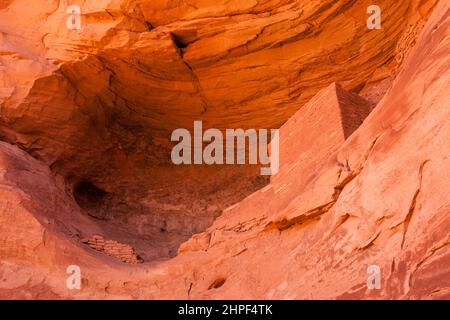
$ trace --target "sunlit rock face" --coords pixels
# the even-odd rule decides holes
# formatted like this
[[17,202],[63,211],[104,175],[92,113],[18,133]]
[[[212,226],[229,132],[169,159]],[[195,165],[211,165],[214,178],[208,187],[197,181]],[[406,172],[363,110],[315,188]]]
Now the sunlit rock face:
[[[0,2],[0,242],[0,297],[15,298],[375,298],[449,298],[449,200],[447,189],[450,167],[448,160],[450,133],[449,120],[449,2],[429,0],[376,1],[382,12],[381,29],[367,29],[369,1],[339,0],[334,1],[288,0],[247,1],[237,0],[115,0],[55,1],[11,0]],[[170,156],[172,131],[180,127],[192,130],[194,121],[202,121],[204,128],[280,129],[280,171],[270,178],[260,175],[260,165],[173,165]],[[79,265],[82,271],[82,290],[68,290],[66,283],[68,265]],[[381,272],[381,289],[372,290],[367,287],[367,267],[376,265]],[[79,29],[67,28],[69,4],[80,7]],[[112,248],[92,244],[92,239],[104,239]]]

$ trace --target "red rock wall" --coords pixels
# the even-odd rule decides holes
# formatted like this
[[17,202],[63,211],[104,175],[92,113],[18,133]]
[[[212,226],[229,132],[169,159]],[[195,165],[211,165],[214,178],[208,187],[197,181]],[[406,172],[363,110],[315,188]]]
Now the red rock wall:
[[[199,1],[195,7],[172,6],[170,1],[85,1],[82,7],[85,30],[80,34],[65,30],[64,8],[52,2],[40,3],[16,0],[0,5],[0,85],[0,298],[44,298],[251,299],[450,299],[450,206],[448,194],[450,138],[449,122],[450,4],[444,1],[398,1],[379,1],[386,16],[383,32],[368,32],[365,26],[367,2],[342,0],[329,3],[318,1]],[[200,116],[209,126],[280,127],[280,173],[269,181],[257,181],[253,168],[223,172],[215,179],[215,168],[184,168],[178,172],[167,163],[167,132],[176,127],[187,127]],[[104,205],[110,216],[93,216],[77,203],[72,190],[85,179],[114,197]],[[81,267],[81,290],[70,290],[66,285],[68,265]],[[381,289],[373,290],[367,287],[368,267],[374,265],[381,269]],[[181,237],[171,237],[196,219],[202,217],[197,226]],[[174,217],[168,237],[163,222],[169,212]],[[82,241],[99,234],[107,241],[91,241],[94,251]],[[123,263],[123,252],[127,262],[136,262],[143,252],[144,263]],[[357,96],[352,90],[365,94],[366,99]]]

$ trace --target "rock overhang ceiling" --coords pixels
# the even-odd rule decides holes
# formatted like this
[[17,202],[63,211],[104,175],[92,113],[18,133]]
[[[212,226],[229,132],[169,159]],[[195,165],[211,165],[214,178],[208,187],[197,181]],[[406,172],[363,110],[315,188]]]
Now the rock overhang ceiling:
[[[400,146],[413,124],[433,131],[437,122],[423,109],[430,104],[445,117],[445,109],[439,104],[446,94],[436,88],[436,78],[424,77],[446,72],[420,63],[430,56],[444,64],[447,60],[421,46],[412,63],[421,66],[417,71],[410,63],[393,92],[385,97],[437,1],[377,1],[383,12],[383,30],[366,29],[368,1],[78,1],[82,14],[82,30],[66,30],[68,1],[4,1],[0,7],[0,85],[0,139],[23,149],[26,154],[2,143],[3,184],[13,188],[1,191],[4,204],[15,209],[0,218],[14,230],[22,218],[30,232],[30,243],[21,235],[17,241],[26,243],[17,256],[6,245],[2,252],[9,259],[39,259],[51,255],[54,269],[72,259],[48,246],[65,246],[64,252],[75,252],[84,258],[88,274],[95,274],[92,264],[107,269],[114,263],[79,246],[82,239],[102,239],[134,254],[130,245],[148,262],[177,255],[179,244],[197,234],[181,246],[177,257],[154,269],[146,264],[133,275],[138,279],[149,270],[160,292],[151,297],[192,295],[196,297],[226,296],[288,297],[305,294],[300,282],[319,285],[314,297],[359,296],[361,292],[344,287],[357,284],[357,266],[349,264],[355,256],[369,263],[375,257],[390,265],[409,264],[420,283],[432,266],[417,257],[410,261],[407,254],[420,254],[423,248],[431,247],[424,260],[446,246],[444,218],[441,228],[433,224],[445,208],[445,201],[430,187],[429,176],[437,187],[442,181],[430,174],[443,159],[421,148],[419,164]],[[286,135],[281,152],[285,159],[279,175],[270,182],[256,178],[254,168],[176,167],[169,165],[170,133],[175,128],[191,128],[194,120],[202,120],[205,127],[228,128],[282,128]],[[316,248],[340,259],[347,268],[340,271],[348,283],[335,290],[331,268],[323,263],[318,269],[310,268],[322,258],[310,254]],[[371,110],[384,97],[377,111],[353,137],[354,123],[347,133],[345,110],[352,110],[352,104]],[[272,252],[279,264],[263,261],[280,284],[275,291],[254,266],[260,259],[256,252],[271,250],[273,242],[283,249]],[[428,217],[437,241],[430,246],[412,215],[416,211]],[[295,274],[286,280],[276,271],[304,260],[301,270],[308,270],[309,278]],[[311,120],[308,109],[326,110],[329,133],[312,125],[325,120]],[[446,26],[443,20],[435,20],[437,33],[426,30],[432,48],[446,48],[435,40]],[[110,294],[139,295],[130,287],[122,287],[116,283],[108,288]],[[257,272],[239,282],[233,263]],[[298,136],[318,138],[307,151]],[[102,291],[105,278],[97,277],[89,289]],[[204,277],[198,276],[210,261],[216,268]],[[427,294],[425,289],[412,286],[408,294]],[[411,80],[411,72],[426,80],[426,86]],[[257,292],[252,289],[251,277],[258,279],[261,285]],[[385,294],[400,297],[393,284]],[[15,239],[6,229],[0,233],[4,239]],[[400,262],[385,254],[390,249],[398,255]],[[122,277],[120,267],[108,275]],[[417,231],[418,239],[411,238],[410,229]],[[222,289],[210,287],[220,279]],[[66,193],[82,199],[75,203]],[[28,196],[22,209],[23,191]],[[243,283],[239,294],[234,284]],[[315,98],[325,96],[325,105]],[[419,115],[428,121],[422,127]],[[410,114],[413,107],[423,111]],[[53,175],[60,179],[54,187]],[[426,204],[424,194],[433,199]],[[363,95],[370,103],[354,96]],[[402,175],[395,165],[402,164]],[[46,235],[47,228],[57,235]],[[391,275],[400,282],[402,275]],[[386,205],[376,204],[381,197]],[[11,212],[21,217],[17,222]],[[82,197],[94,193],[99,197]]]
[[[12,52],[22,52],[21,58],[15,57],[9,65],[13,72],[15,64],[29,63],[33,67],[27,83],[16,84],[12,75],[10,86],[22,85],[23,93],[16,92],[12,104],[32,93],[35,80],[57,74],[63,77],[52,80],[61,85],[67,85],[75,96],[65,97],[68,111],[72,103],[79,107],[71,113],[80,113],[82,107],[102,108],[132,127],[142,127],[161,135],[179,127],[192,126],[193,119],[201,119],[212,127],[278,127],[314,95],[333,81],[340,81],[346,89],[360,91],[371,81],[379,81],[389,76],[388,69],[383,69],[395,56],[397,43],[408,27],[426,18],[433,1],[378,1],[385,17],[382,30],[368,30],[366,26],[366,9],[370,1],[343,0],[339,1],[211,1],[80,1],[83,30],[66,30],[65,26],[67,15],[63,3],[52,1],[36,5],[26,12],[21,7],[32,3],[18,1],[12,4],[3,12],[4,20],[15,22],[2,26],[8,35],[3,36],[4,45],[13,46]],[[35,39],[35,43],[23,43],[18,35]]]
[[[0,131],[6,140],[24,147],[65,175],[75,175],[77,181],[83,178],[99,179],[97,172],[110,165],[117,172],[121,155],[144,151],[148,160],[155,164],[168,164],[170,144],[170,133],[177,128],[192,128],[194,120],[202,120],[205,127],[224,128],[278,128],[316,93],[334,81],[339,81],[347,90],[362,92],[389,78],[400,62],[396,60],[405,51],[398,45],[404,35],[411,33],[410,27],[420,25],[428,16],[435,1],[379,1],[385,18],[382,30],[368,30],[366,25],[368,1],[341,0],[337,1],[298,1],[291,1],[131,1],[80,1],[72,3],[80,6],[82,30],[70,30],[66,28],[68,2],[52,1],[41,3],[26,1],[12,2],[2,10],[2,54],[4,88],[1,95],[4,129]],[[8,130],[12,122],[15,128],[14,134]],[[80,144],[86,152],[78,152]]]

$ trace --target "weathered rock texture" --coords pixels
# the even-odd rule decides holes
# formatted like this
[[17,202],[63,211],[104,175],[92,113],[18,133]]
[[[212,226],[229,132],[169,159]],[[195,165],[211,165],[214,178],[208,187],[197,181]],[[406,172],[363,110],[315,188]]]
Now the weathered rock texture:
[[[13,0],[0,2],[0,235],[0,298],[277,298],[282,299],[345,298],[450,298],[450,208],[448,183],[450,176],[450,105],[450,4],[446,1],[419,0],[377,1],[383,12],[382,30],[366,29],[367,8],[373,2],[348,0],[326,1],[296,0],[244,1],[239,0],[191,1],[149,0],[73,1],[82,8],[82,30],[66,29],[68,1]],[[173,166],[170,162],[170,132],[176,128],[192,128],[193,120],[203,120],[205,128],[280,128],[280,173],[269,180],[260,178],[258,166]],[[105,254],[105,247],[82,242],[95,236],[122,244],[131,262],[143,258],[144,264],[124,263],[120,254]],[[82,269],[82,290],[69,290],[66,286],[66,267],[77,264]],[[367,266],[379,265],[383,274],[381,290],[367,289]]]

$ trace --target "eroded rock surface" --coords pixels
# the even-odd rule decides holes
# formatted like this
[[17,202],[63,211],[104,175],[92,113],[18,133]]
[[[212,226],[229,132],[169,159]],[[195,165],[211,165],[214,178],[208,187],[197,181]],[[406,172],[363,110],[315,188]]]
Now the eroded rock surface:
[[[449,204],[450,99],[450,6],[447,1],[378,1],[384,16],[382,30],[368,30],[366,25],[368,1],[312,1],[308,0],[224,1],[73,1],[82,8],[82,30],[65,29],[67,1],[37,1],[15,0],[0,3],[0,238],[0,296],[7,298],[271,298],[283,299],[342,298],[450,298]],[[170,132],[176,128],[192,128],[193,120],[202,120],[207,128],[280,128],[280,173],[269,180],[260,177],[258,166],[173,166],[170,161]],[[130,264],[82,242],[96,234],[121,245],[131,257],[142,257],[145,263]],[[68,265],[81,266],[83,290],[69,290],[66,286]],[[381,290],[367,289],[367,266],[378,265],[383,273]]]

